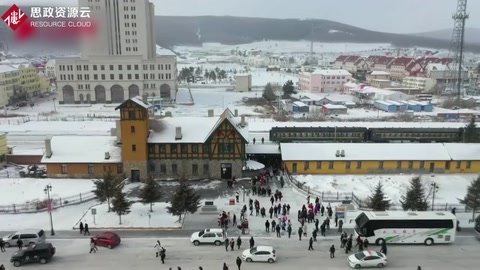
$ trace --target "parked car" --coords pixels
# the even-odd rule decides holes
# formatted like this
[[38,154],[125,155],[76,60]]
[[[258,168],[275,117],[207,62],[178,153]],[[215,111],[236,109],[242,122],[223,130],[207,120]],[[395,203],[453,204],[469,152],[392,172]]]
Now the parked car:
[[18,231],[16,232],[3,237],[3,241],[5,242],[5,247],[17,246],[17,242],[19,238],[22,240],[25,246],[29,246],[29,245],[43,242],[47,239],[46,238],[45,232],[41,229],[28,229],[30,230],[26,230]]
[[271,246],[259,246],[243,251],[242,256],[242,258],[247,262],[266,262],[271,263],[275,262],[277,257],[275,249]]
[[121,243],[121,239],[116,233],[110,232],[104,232],[102,233],[97,235],[93,237],[94,240],[97,246],[102,246],[111,249],[117,246]]
[[44,243],[32,244],[27,248],[16,252],[11,256],[11,261],[15,267],[19,267],[23,264],[32,263],[38,263],[44,264],[48,263],[56,252],[56,248],[50,243]]
[[349,256],[348,259],[349,266],[356,269],[362,268],[375,267],[382,268],[387,265],[387,258],[385,254],[378,252],[370,250],[366,250],[366,251],[359,252]]
[[222,229],[216,228],[212,228],[214,229],[207,229],[197,232],[193,233],[191,236],[191,241],[193,244],[197,246],[203,243],[210,244],[214,244],[218,246],[225,242],[226,237],[227,239],[227,235]]
[[19,107],[24,107],[28,105],[28,102],[26,101],[21,101],[16,104],[18,108]]

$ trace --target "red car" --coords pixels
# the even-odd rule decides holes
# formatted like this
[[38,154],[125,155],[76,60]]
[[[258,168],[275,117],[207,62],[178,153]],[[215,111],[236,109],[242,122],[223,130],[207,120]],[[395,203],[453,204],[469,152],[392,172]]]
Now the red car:
[[121,243],[121,239],[120,238],[116,233],[110,232],[104,232],[102,233],[97,235],[93,237],[94,240],[97,246],[102,246],[111,249],[115,247]]

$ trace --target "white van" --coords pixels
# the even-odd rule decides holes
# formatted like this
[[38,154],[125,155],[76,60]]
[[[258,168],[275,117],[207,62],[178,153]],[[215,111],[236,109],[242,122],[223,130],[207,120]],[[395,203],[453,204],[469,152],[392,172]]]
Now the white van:
[[216,228],[212,228],[214,229],[206,229],[199,232],[196,232],[192,234],[191,238],[191,242],[195,245],[197,246],[201,244],[214,244],[218,246],[224,243],[225,239],[227,239],[227,236],[226,231],[225,233],[223,229]]
[[5,242],[5,247],[17,246],[17,243],[18,239],[22,239],[24,246],[29,246],[29,245],[43,242],[47,239],[46,238],[45,232],[41,229],[28,229],[30,230],[25,230],[19,231],[3,237],[3,241]]

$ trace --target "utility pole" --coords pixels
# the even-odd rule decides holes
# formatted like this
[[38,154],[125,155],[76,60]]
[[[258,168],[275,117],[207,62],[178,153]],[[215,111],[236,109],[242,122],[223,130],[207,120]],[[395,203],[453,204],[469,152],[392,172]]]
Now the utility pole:
[[51,236],[54,236],[55,234],[53,224],[53,220],[52,216],[53,206],[52,201],[50,195],[50,191],[51,193],[52,188],[51,184],[49,184],[45,186],[44,191],[47,195],[48,201],[47,209],[49,213],[50,218],[51,232]]
[[432,182],[431,184],[432,188],[432,204],[431,211],[434,211],[435,195],[438,188],[438,184],[437,186],[436,182]]

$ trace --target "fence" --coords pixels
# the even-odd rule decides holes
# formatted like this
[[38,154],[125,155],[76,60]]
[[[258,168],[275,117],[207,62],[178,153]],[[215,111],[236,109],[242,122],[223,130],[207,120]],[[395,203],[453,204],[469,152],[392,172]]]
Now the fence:
[[0,170],[0,178],[20,178],[20,174],[19,171],[6,170],[2,170],[1,172]]
[[[290,175],[286,169],[285,170],[284,174],[289,182],[299,190],[303,192],[309,196],[319,197],[321,201],[332,202],[351,202],[361,210],[369,210],[366,202],[358,197],[352,192],[321,192],[311,189],[303,183],[296,180],[294,176]],[[456,213],[463,213],[472,211],[466,205],[460,204],[438,203],[439,204],[434,204],[433,209],[435,211],[450,211],[454,208],[456,208]],[[390,203],[389,210],[394,211],[404,211],[400,203]],[[431,203],[429,209],[432,210]]]
[[44,116],[40,115],[34,116],[17,116],[9,118],[0,118],[0,124],[7,125],[20,125],[28,122],[35,121],[39,122],[48,121],[75,121],[79,122],[84,121],[96,121],[111,122],[119,119],[119,117],[111,116],[95,116],[93,113],[92,115],[82,116],[67,116],[63,117],[53,116]]
[[[32,213],[36,213],[43,212],[48,210],[48,199],[43,200],[36,200],[28,202],[22,204],[0,205],[0,214],[11,214]],[[64,197],[51,198],[52,203],[51,205],[52,209],[56,209],[70,205],[74,205],[89,201],[96,199],[95,193],[91,192],[87,192],[85,193],[81,193],[72,196]]]

